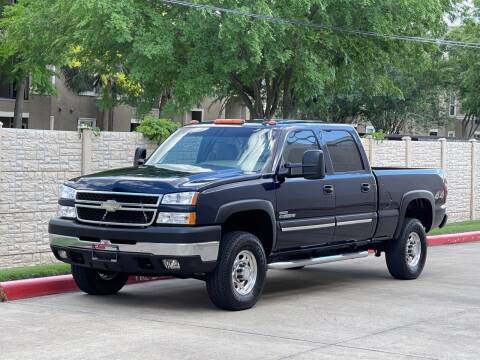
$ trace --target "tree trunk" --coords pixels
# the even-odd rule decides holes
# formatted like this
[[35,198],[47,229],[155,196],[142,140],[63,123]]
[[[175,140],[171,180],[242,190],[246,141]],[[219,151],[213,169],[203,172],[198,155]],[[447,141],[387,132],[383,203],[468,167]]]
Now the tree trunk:
[[163,111],[168,102],[170,101],[172,97],[172,93],[170,89],[168,89],[163,92],[158,103],[159,115],[160,118],[161,116]]
[[477,122],[477,117],[475,116],[473,116],[473,118],[471,122],[471,127],[468,136],[468,138],[474,138],[475,134],[478,130],[480,127],[480,122]]
[[103,109],[103,130],[106,131],[113,131],[113,108],[110,107],[110,108]]
[[17,128],[22,128],[23,119],[24,105],[25,94],[26,86],[26,81],[27,80],[23,79],[17,83],[16,88],[16,93],[14,113],[14,127]]

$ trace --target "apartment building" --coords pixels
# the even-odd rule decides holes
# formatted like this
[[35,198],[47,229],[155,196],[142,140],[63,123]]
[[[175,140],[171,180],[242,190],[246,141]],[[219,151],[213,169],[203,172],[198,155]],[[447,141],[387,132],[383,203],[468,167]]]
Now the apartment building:
[[[84,124],[100,128],[105,131],[134,131],[139,122],[136,108],[126,105],[116,106],[111,113],[103,111],[97,104],[97,94],[93,91],[86,92],[79,94],[73,93],[66,85],[61,76],[52,76],[52,83],[56,89],[56,95],[45,95],[34,93],[28,85],[24,95],[25,102],[22,128],[39,129],[70,130],[75,131]],[[232,98],[224,107],[220,102],[208,97],[190,110],[175,116],[174,119],[185,124],[193,120],[206,121],[224,117],[249,119],[248,109],[238,99]],[[13,127],[13,121],[16,93],[14,85],[0,74],[0,120],[4,127]],[[158,116],[158,109],[153,108],[152,114]]]

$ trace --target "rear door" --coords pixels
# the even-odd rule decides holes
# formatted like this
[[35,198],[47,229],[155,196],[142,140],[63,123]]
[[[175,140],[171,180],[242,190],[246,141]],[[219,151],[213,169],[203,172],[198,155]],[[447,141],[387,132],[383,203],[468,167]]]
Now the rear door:
[[[277,234],[277,245],[276,250],[281,250],[308,247],[321,245],[332,241],[335,224],[335,195],[327,180],[308,180],[302,177],[290,177],[279,183],[276,191],[277,201],[277,219],[279,227]],[[319,149],[319,142],[313,131],[305,129],[297,129],[289,132],[282,152],[281,166],[284,162],[301,164],[304,152],[308,150]],[[292,173],[301,173],[301,169],[292,169]]]
[[327,160],[333,173],[329,178],[335,189],[335,204],[336,226],[334,236],[334,242],[357,241],[369,239],[373,236],[377,218],[376,208],[377,204],[377,191],[375,178],[369,167],[368,162],[364,154],[359,148],[353,135],[348,130],[331,130],[322,132],[322,139],[326,146],[328,155]]

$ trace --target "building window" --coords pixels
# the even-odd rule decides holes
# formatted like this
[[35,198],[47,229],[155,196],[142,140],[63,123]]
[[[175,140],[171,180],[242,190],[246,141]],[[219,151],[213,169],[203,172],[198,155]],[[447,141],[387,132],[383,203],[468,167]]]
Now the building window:
[[453,94],[450,95],[449,104],[449,115],[451,116],[455,116],[456,114],[456,96]]
[[439,130],[437,129],[430,129],[429,134],[429,136],[438,136],[438,134]]
[[[14,118],[12,117],[2,117],[4,116],[0,117],[0,122],[4,123],[3,124],[3,128],[14,128]],[[22,129],[28,129],[28,118],[23,117],[22,120]]]
[[448,132],[447,136],[450,137],[455,137],[456,135],[455,131],[448,131]]
[[130,124],[130,132],[132,132],[136,131],[137,127],[140,125],[140,121],[138,119],[134,118],[132,118]]
[[191,113],[191,120],[194,121],[202,122],[203,120],[203,110],[192,110]]
[[78,121],[78,129],[91,128],[95,128],[96,126],[96,119],[94,118],[79,118]]

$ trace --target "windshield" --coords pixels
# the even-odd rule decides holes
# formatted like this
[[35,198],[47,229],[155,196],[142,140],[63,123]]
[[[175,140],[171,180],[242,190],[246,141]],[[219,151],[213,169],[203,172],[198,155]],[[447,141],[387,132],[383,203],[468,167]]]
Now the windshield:
[[148,160],[147,165],[152,165],[168,169],[195,173],[223,169],[235,169],[247,172],[260,172],[264,167],[271,156],[274,143],[272,129],[262,128],[222,126],[214,127],[203,127],[188,127],[180,129],[167,139]]

